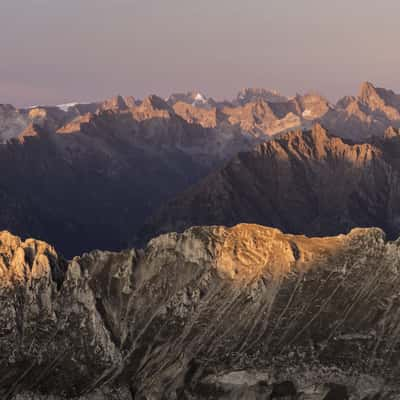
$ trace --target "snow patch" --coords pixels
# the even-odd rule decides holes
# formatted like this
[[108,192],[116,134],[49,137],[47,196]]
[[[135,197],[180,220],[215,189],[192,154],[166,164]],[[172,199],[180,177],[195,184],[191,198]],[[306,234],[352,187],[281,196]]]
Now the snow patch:
[[204,105],[207,104],[207,98],[202,93],[198,92],[194,97],[192,97],[194,101],[192,102],[192,106],[200,105]]
[[56,105],[56,107],[65,112],[68,112],[70,108],[72,108],[79,104],[80,103],[74,102],[70,103],[69,103],[58,105]]
[[199,93],[197,93],[195,97],[194,96],[194,100],[197,102],[200,102],[205,103],[207,100],[203,94]]
[[307,109],[305,110],[304,110],[303,114],[302,112],[303,117],[312,117],[313,115],[312,110],[308,109]]

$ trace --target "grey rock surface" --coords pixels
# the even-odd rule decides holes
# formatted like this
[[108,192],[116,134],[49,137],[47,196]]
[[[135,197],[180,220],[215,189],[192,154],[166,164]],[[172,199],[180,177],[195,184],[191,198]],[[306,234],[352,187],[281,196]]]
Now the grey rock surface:
[[74,400],[189,399],[264,399],[269,398],[350,399],[394,399],[400,396],[399,344],[400,318],[400,246],[399,242],[388,242],[380,229],[354,229],[348,235],[320,238],[282,234],[278,229],[243,224],[231,228],[217,227],[194,227],[181,234],[170,233],[151,240],[144,250],[130,249],[119,253],[95,251],[67,262],[48,244],[32,239],[22,240],[5,231],[0,234],[0,398],[16,400]]

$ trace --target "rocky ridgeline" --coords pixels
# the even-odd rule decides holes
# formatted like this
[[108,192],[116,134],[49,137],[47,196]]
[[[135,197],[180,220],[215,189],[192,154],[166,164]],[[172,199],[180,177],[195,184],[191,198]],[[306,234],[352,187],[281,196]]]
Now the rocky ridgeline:
[[232,226],[239,223],[254,223],[275,227],[285,232],[313,236],[331,236],[346,232],[355,227],[378,227],[384,230],[390,239],[399,237],[400,231],[400,132],[394,128],[386,130],[385,137],[360,144],[350,143],[341,138],[333,136],[318,123],[309,130],[292,132],[254,147],[251,151],[240,153],[223,166],[165,204],[148,219],[142,231],[142,236],[153,237],[164,232],[181,231],[191,226],[216,225]]
[[180,234],[170,233],[151,240],[143,251],[132,249],[118,253],[94,251],[66,263],[49,244],[31,239],[23,241],[7,232],[0,233],[0,398],[18,400],[57,400],[68,398],[91,400],[174,399],[266,399],[270,398],[335,399],[378,399],[396,399],[400,394],[399,346],[400,318],[400,246],[398,242],[387,242],[380,229],[354,229],[347,235],[319,238],[283,234],[277,229],[242,224],[232,228],[216,227],[193,227]]

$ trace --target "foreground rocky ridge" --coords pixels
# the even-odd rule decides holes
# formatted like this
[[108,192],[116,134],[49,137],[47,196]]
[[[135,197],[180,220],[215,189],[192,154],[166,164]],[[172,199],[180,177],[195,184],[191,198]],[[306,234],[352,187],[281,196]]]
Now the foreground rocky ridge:
[[193,227],[181,234],[170,233],[151,240],[143,251],[133,249],[118,253],[95,251],[66,262],[46,243],[30,239],[23,241],[7,232],[0,233],[0,398],[18,400],[58,400],[64,398],[87,400],[123,399],[262,399],[284,395],[307,399],[373,399],[379,393],[382,399],[393,399],[400,395],[399,344],[399,316],[400,242],[387,242],[380,229],[355,229],[347,235],[323,238],[287,235],[276,229],[243,224],[232,228],[216,227]]

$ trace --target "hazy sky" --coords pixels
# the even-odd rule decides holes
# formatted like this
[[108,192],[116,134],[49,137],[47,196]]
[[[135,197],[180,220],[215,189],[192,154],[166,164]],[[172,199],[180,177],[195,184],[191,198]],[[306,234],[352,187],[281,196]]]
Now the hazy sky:
[[369,80],[378,85],[400,91],[400,0],[134,0],[0,0],[0,103],[12,103],[16,105],[52,104],[78,100],[97,100],[117,94],[130,95],[140,98],[153,92],[164,96],[172,92],[198,89],[217,98],[231,98],[241,87],[264,87],[276,89],[288,95],[315,89],[334,100],[340,95],[357,93],[360,81]]

